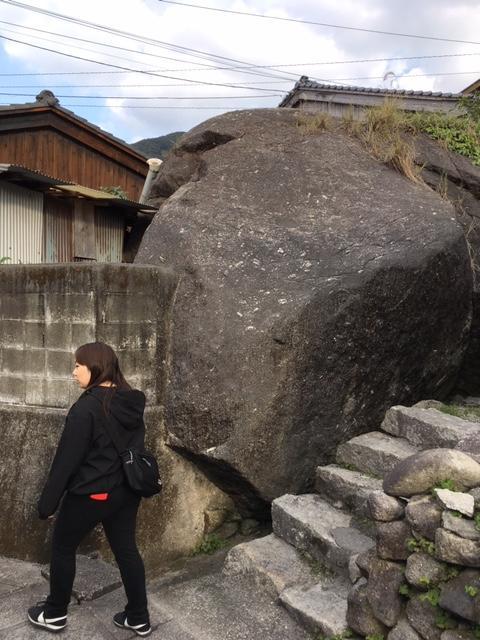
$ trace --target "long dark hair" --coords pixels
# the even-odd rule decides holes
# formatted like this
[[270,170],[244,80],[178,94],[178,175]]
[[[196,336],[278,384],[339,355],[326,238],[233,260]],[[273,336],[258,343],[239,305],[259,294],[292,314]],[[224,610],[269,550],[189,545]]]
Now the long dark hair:
[[75,360],[80,364],[88,367],[91,373],[91,377],[87,389],[98,386],[102,383],[110,381],[115,385],[117,389],[124,389],[129,390],[132,388],[126,380],[120,369],[118,358],[113,349],[108,345],[102,342],[92,342],[80,346],[75,352]]

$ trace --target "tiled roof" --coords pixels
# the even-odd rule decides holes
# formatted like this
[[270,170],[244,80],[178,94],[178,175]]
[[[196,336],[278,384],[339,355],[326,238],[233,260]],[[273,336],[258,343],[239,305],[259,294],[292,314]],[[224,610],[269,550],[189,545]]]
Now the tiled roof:
[[379,88],[321,83],[311,80],[306,76],[302,76],[297,82],[294,87],[282,100],[278,107],[285,106],[296,92],[304,90],[327,90],[351,93],[355,93],[389,95],[408,96],[434,98],[457,99],[461,97],[460,94],[437,92]]
[[38,94],[35,102],[5,105],[0,105],[0,116],[6,112],[22,111],[31,108],[46,107],[67,115],[101,134],[124,147],[129,151],[142,159],[147,158],[144,154],[123,140],[106,131],[70,110],[62,106],[59,101],[50,90],[45,90]]

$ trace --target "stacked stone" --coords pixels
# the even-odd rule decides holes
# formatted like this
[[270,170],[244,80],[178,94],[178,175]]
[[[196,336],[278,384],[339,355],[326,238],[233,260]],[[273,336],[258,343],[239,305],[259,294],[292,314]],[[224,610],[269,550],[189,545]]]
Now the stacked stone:
[[480,636],[480,529],[480,464],[466,453],[450,449],[432,449],[414,455],[402,461],[383,480],[383,490],[372,493],[369,499],[370,513],[376,524],[376,547],[353,558],[350,567],[350,576],[354,585],[349,594],[347,620],[350,628],[361,636],[381,640],[474,640]]

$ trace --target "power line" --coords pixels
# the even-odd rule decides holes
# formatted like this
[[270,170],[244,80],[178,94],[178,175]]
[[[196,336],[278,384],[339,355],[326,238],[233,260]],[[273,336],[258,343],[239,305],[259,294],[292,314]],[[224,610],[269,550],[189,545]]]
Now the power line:
[[257,87],[253,87],[233,85],[225,83],[217,83],[205,81],[201,81],[187,78],[182,78],[174,76],[169,76],[160,74],[146,70],[134,69],[100,61],[94,60],[55,50],[4,36],[0,34],[0,38],[5,40],[32,47],[38,49],[75,59],[94,63],[99,65],[106,66],[113,68],[120,69],[134,73],[138,73],[168,79],[186,81],[193,84],[213,86],[217,86],[235,88],[242,88],[254,90],[258,90],[271,91],[268,89],[262,89]]
[[[93,99],[119,99],[124,100],[128,99],[135,100],[192,100],[215,99],[222,99],[226,100],[248,98],[248,99],[271,98],[277,98],[284,95],[284,92],[278,92],[274,94],[225,96],[115,96],[93,95],[86,96],[78,95],[57,95],[56,98]],[[26,97],[30,97],[32,93],[18,93],[0,92],[0,96]]]
[[[187,55],[191,57],[211,60],[214,59],[243,64],[249,64],[237,59],[224,56],[162,41],[147,37],[91,22],[81,19],[51,11],[13,0],[0,0],[1,2],[5,4],[51,17],[78,25],[116,35],[145,44],[149,44],[177,52],[183,55]],[[295,74],[288,72],[283,72],[291,76],[295,76]],[[270,77],[280,77],[273,74],[269,74]],[[265,75],[258,72],[251,71],[259,75]]]
[[[190,84],[174,83],[166,84],[119,84],[97,85],[88,84],[64,85],[53,85],[49,84],[49,89],[64,88],[76,89],[79,88],[149,88],[170,87],[174,88],[179,87],[190,87]],[[456,75],[471,75],[480,74],[480,71],[462,71],[460,72],[444,72],[413,74],[394,74],[394,78],[431,77],[449,76]],[[347,81],[373,79],[384,79],[384,75],[380,76],[371,76],[336,78],[325,79],[325,83],[341,81]],[[24,88],[37,89],[44,89],[46,85],[0,85],[0,89],[20,89]],[[285,84],[291,81],[264,81],[260,82],[230,83],[233,85],[256,85]],[[276,97],[274,96],[265,96],[235,96],[237,97]],[[86,96],[72,96],[74,95],[60,96],[56,97],[78,97],[85,98]],[[111,96],[87,96],[93,98],[106,98]],[[6,95],[12,95],[25,96],[31,94],[3,94]],[[279,94],[282,91],[278,90]],[[229,98],[234,96],[228,96]]]
[[[128,105],[111,105],[99,104],[91,105],[71,104],[61,105],[65,107],[100,108],[115,108],[119,107],[127,109],[153,109],[178,110],[207,110],[230,111],[235,110],[230,106],[220,106],[216,105],[208,106],[172,106]],[[6,106],[10,106],[10,103],[1,102],[0,105]]]
[[[144,52],[129,48],[116,45],[102,43],[92,40],[72,36],[37,28],[30,27],[6,21],[0,20],[0,24],[5,24],[28,30],[61,37],[68,39],[120,50],[141,55],[183,63],[187,62],[186,60],[157,54]],[[186,70],[214,70],[223,69],[236,71],[237,69],[230,66],[219,67],[214,65],[210,65],[205,63],[196,63],[200,68]],[[243,66],[238,69],[250,70],[250,66]],[[52,42],[55,44],[65,44],[45,39],[48,42]],[[183,71],[183,69],[173,69],[168,71]],[[259,65],[253,65],[257,68],[266,68]],[[77,48],[91,52],[91,50],[78,47]],[[111,54],[108,54],[113,57],[118,57]],[[120,56],[119,59],[127,59]],[[256,73],[253,75],[264,75]],[[96,51],[94,53],[104,53]],[[267,77],[272,76],[269,73]],[[9,31],[7,28],[5,31]],[[12,32],[16,35],[16,32]]]
[[[36,35],[30,34],[23,34],[15,30],[6,28],[2,26],[1,28],[4,33],[23,36],[26,35],[31,39],[52,44],[63,46],[68,45],[70,48],[95,54],[105,55],[115,59],[131,62],[131,57],[129,58],[117,55],[99,50],[94,50],[91,48],[83,47],[77,44],[62,42]],[[42,31],[45,33],[49,33],[42,30],[31,29],[37,31]],[[152,69],[151,65],[146,67]],[[71,38],[72,40],[76,40],[76,38]],[[134,51],[132,50],[125,49],[128,51]],[[4,23],[4,21],[0,21],[0,23]],[[67,37],[66,35],[61,37]],[[140,64],[144,64],[141,61]]]
[[[98,85],[87,84],[83,85],[49,85],[49,89],[66,88],[76,89],[81,88],[131,88],[190,87],[190,84],[184,84],[171,83],[167,84],[120,84]],[[480,75],[480,71],[463,71],[461,72],[446,72],[411,74],[394,74],[394,78],[435,77],[461,75]],[[146,96],[79,96],[71,95],[57,95],[58,98],[66,98],[99,99],[105,98],[138,99],[170,99],[170,97],[164,96],[160,97]],[[270,95],[261,95],[255,96],[251,95],[235,96],[195,96],[190,98],[180,97],[177,99],[228,98],[252,98],[275,97],[279,95],[283,95],[283,90],[277,90],[277,93]],[[368,80],[385,79],[384,75],[380,76],[368,76],[356,77],[334,78],[327,79],[325,83],[361,80]],[[39,89],[44,89],[45,85],[0,85],[0,89],[20,89],[24,88]],[[287,81],[265,81],[263,82],[233,83],[232,84],[239,84],[254,85],[261,84],[286,84]],[[25,96],[30,96],[30,93],[0,93],[0,95]]]
[[[84,84],[68,85],[64,84],[60,85],[53,85],[49,83],[48,86],[49,89],[55,89],[62,88],[66,89],[87,88],[148,88],[171,87],[191,87],[191,84],[180,83],[150,84],[110,84],[106,85],[94,84]],[[0,89],[45,89],[45,84],[40,85],[0,85]],[[264,85],[277,84],[286,84],[291,82],[290,80],[286,81],[272,81],[252,82],[240,83],[232,82],[231,85],[256,85],[260,84]]]
[[[151,69],[156,73],[204,71],[223,70],[238,70],[255,68],[260,69],[275,69],[285,67],[300,67],[326,65],[357,64],[361,63],[382,62],[413,60],[434,59],[456,57],[480,56],[480,52],[476,53],[442,54],[431,55],[382,58],[376,58],[349,60],[308,62],[298,63],[290,63],[270,65],[255,65],[231,67],[211,66],[205,66],[206,68],[193,67],[189,68],[159,69]],[[130,73],[127,71],[66,71],[64,72],[43,72],[21,73],[0,73],[0,77],[33,77],[54,76],[95,75],[116,75]],[[244,83],[231,83],[234,84],[255,84],[251,82]],[[144,86],[142,85],[127,85],[130,86]],[[284,82],[291,82],[290,78]],[[115,85],[103,85],[106,86],[117,86]],[[266,82],[263,84],[271,84]]]
[[[106,85],[92,84],[84,84],[68,85],[64,84],[60,85],[53,85],[49,83],[47,88],[51,89],[66,88],[64,89],[90,88],[148,88],[171,87],[191,87],[191,84],[178,83],[152,84],[110,84]],[[40,85],[0,85],[0,89],[28,89],[45,89],[45,84]],[[290,80],[286,81],[280,81],[270,81],[256,82],[238,83],[232,82],[231,85],[256,85],[260,84],[264,85],[277,84],[286,84],[291,82]]]
[[479,45],[480,42],[453,39],[431,36],[398,32],[394,32],[342,25],[299,19],[276,16],[272,16],[250,12],[239,11],[186,3],[173,0],[157,0],[158,2],[198,9],[245,16],[296,23],[340,29],[398,37],[404,37],[428,40],[457,43]]
[[[444,72],[432,73],[410,74],[397,74],[393,73],[393,79],[398,78],[426,77],[448,76],[461,75],[471,75],[480,74],[480,71],[464,71],[460,72]],[[337,78],[332,78],[329,82],[335,81],[339,81],[368,80],[384,79],[385,75],[380,76],[367,76],[359,77]]]

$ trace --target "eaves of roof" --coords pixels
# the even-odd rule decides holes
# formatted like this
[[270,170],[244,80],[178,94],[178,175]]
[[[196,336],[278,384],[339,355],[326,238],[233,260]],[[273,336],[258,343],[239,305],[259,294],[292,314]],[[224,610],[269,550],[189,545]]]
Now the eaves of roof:
[[302,76],[291,91],[280,102],[279,107],[283,107],[287,105],[296,93],[303,91],[331,91],[339,93],[372,94],[390,96],[394,95],[414,98],[441,99],[456,101],[461,97],[460,94],[437,92],[378,88],[321,83],[310,80],[307,76]]
[[157,207],[122,198],[109,193],[80,185],[72,182],[68,182],[42,173],[36,170],[33,170],[21,165],[7,164],[0,164],[0,176],[4,175],[7,180],[19,183],[23,182],[31,184],[36,184],[39,188],[46,187],[50,190],[61,192],[66,196],[85,198],[91,200],[95,200],[123,208],[132,210],[141,211],[145,213],[152,213],[156,211]]
[[477,92],[478,90],[480,93],[480,78],[474,82],[469,85],[462,90],[461,93],[463,95],[470,95]]

